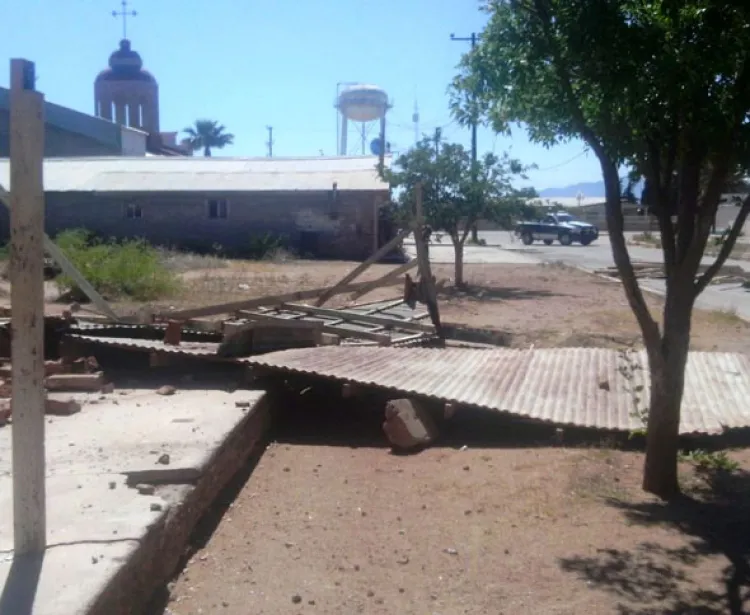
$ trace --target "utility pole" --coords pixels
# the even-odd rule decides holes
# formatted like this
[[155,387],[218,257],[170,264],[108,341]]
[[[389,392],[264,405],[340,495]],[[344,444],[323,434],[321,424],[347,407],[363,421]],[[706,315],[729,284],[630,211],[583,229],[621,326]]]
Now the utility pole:
[[435,131],[433,139],[435,146],[435,155],[438,156],[440,152],[441,130],[440,126],[439,127],[435,129]]
[[11,311],[12,398],[11,405],[13,421],[12,436],[13,506],[14,520],[14,557],[44,552],[46,545],[45,426],[44,356],[44,295],[43,282],[45,202],[43,184],[44,118],[44,98],[35,89],[35,65],[23,59],[11,59],[11,74],[9,135],[10,149],[10,249]]
[[[476,166],[477,158],[477,116],[475,104],[475,98],[473,95],[471,103],[472,110],[471,117],[471,151],[472,163]],[[456,37],[455,34],[451,34],[450,37],[452,41],[470,42],[472,52],[476,48],[476,44],[479,37],[476,33],[471,33],[470,37]],[[471,230],[473,242],[478,243],[478,230],[476,225],[474,225]]]
[[268,133],[268,140],[266,144],[268,149],[268,156],[269,158],[273,156],[273,143],[274,145],[273,136],[273,126],[266,126]]

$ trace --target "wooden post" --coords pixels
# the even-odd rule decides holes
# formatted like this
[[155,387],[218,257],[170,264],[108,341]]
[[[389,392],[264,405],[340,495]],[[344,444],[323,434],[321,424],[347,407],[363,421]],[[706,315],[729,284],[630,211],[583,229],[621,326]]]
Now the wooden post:
[[12,442],[14,513],[14,556],[43,552],[46,545],[45,443],[44,338],[44,300],[43,277],[44,253],[44,210],[43,169],[44,135],[43,96],[35,91],[35,72],[33,62],[14,58],[11,63],[10,122],[10,177],[11,200],[10,223],[11,230],[10,261],[12,345]]
[[422,186],[420,182],[415,187],[415,208],[416,222],[414,232],[416,250],[420,276],[426,292],[426,301],[431,320],[435,328],[436,334],[442,339],[443,333],[439,315],[437,299],[437,293],[430,265],[427,243],[424,236],[424,221],[422,197]]

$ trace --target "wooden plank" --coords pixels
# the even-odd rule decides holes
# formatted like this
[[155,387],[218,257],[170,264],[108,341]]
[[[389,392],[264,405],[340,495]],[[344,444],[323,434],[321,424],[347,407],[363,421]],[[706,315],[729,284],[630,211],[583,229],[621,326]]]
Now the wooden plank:
[[[403,264],[385,275],[377,279],[367,283],[360,289],[352,294],[352,299],[356,299],[382,286],[385,286],[394,283],[399,276],[418,266],[418,259],[415,259]],[[404,302],[402,298],[400,302]]]
[[10,178],[12,192],[10,202],[10,259],[12,350],[12,453],[14,512],[14,556],[45,552],[46,543],[45,426],[46,395],[43,384],[44,376],[44,290],[43,286],[45,205],[43,179],[44,130],[44,97],[35,91],[35,71],[33,62],[14,58],[11,62],[10,123]]
[[[402,296],[397,299],[391,300],[384,304],[369,310],[364,313],[368,314],[375,314],[386,311],[392,308],[400,305],[404,303]],[[349,306],[348,309],[351,309],[358,306]]]
[[[342,337],[366,339],[376,342],[380,345],[389,346],[392,342],[390,335],[369,331],[356,331],[338,326],[319,323],[312,323],[307,320],[307,324],[321,324],[321,332],[335,334]],[[245,311],[240,312],[242,317],[259,321],[272,320],[274,324],[278,322],[284,322],[284,320],[265,313],[260,313]],[[306,321],[290,321],[298,325]]]
[[407,331],[434,333],[434,327],[425,324],[406,321],[398,318],[379,315],[372,315],[362,314],[345,310],[340,310],[302,305],[296,304],[283,304],[284,309],[295,310],[301,311],[313,315],[317,315],[327,317],[338,317],[349,322],[358,322],[377,325],[381,325],[386,328],[400,329]]
[[414,236],[420,275],[425,286],[426,294],[425,298],[430,316],[438,336],[443,337],[437,300],[437,293],[432,274],[429,260],[428,247],[423,234],[424,223],[422,186],[420,182],[415,187],[416,223]]
[[384,256],[398,245],[405,238],[413,231],[409,228],[403,230],[390,241],[378,250],[365,261],[359,265],[340,280],[330,289],[320,295],[316,302],[316,306],[321,306],[333,296],[340,293],[340,289],[351,282],[379,259]]
[[[103,314],[113,321],[120,322],[121,320],[110,307],[104,298],[100,295],[71,262],[64,253],[45,233],[43,236],[44,251],[58,264],[64,273],[74,280],[74,281],[89,299],[99,310]],[[11,194],[0,185],[0,203],[10,210]]]
[[[206,316],[225,314],[266,306],[275,306],[291,301],[303,301],[317,297],[322,293],[328,291],[329,287],[250,299],[176,311],[167,311],[161,312],[156,316],[161,319],[178,320],[184,320]],[[353,292],[360,289],[365,283],[357,283],[338,288],[334,294],[343,294]]]

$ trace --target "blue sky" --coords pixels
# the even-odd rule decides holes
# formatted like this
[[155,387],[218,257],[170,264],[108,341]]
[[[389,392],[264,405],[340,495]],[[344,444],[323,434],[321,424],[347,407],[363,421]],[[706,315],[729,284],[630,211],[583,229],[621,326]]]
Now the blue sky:
[[[334,155],[336,148],[336,113],[333,107],[337,82],[352,81],[376,84],[387,91],[394,104],[388,116],[388,139],[396,150],[406,149],[414,143],[414,129],[411,120],[415,98],[419,103],[421,132],[430,133],[442,125],[444,138],[469,144],[468,130],[451,123],[446,88],[468,43],[451,42],[450,32],[463,36],[482,29],[485,19],[475,0],[130,0],[130,7],[139,13],[128,22],[128,37],[160,85],[160,122],[163,131],[179,130],[202,117],[219,120],[235,135],[235,144],[221,155],[262,156],[266,154],[267,124],[274,127],[274,156]],[[122,37],[121,24],[110,12],[121,9],[119,0],[0,0],[3,29],[0,45],[0,84],[8,85],[9,57],[23,57],[36,63],[39,89],[50,101],[89,113],[94,113],[93,81]],[[597,162],[578,142],[547,150],[529,143],[520,129],[509,138],[496,136],[490,129],[479,129],[479,152],[508,150],[526,163],[535,163],[541,168],[530,175],[533,185],[539,189],[601,179]]]

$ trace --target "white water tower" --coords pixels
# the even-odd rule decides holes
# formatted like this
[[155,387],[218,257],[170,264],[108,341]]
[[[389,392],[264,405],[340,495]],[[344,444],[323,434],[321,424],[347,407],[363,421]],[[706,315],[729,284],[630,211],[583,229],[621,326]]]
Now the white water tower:
[[391,108],[387,93],[382,89],[374,85],[356,84],[348,84],[345,88],[338,92],[335,105],[341,117],[341,127],[337,144],[339,155],[344,156],[348,155],[348,132],[349,124],[353,123],[361,144],[361,155],[367,155],[367,138],[379,127],[377,136],[371,145],[373,152],[378,147],[382,150],[385,145],[386,112]]

